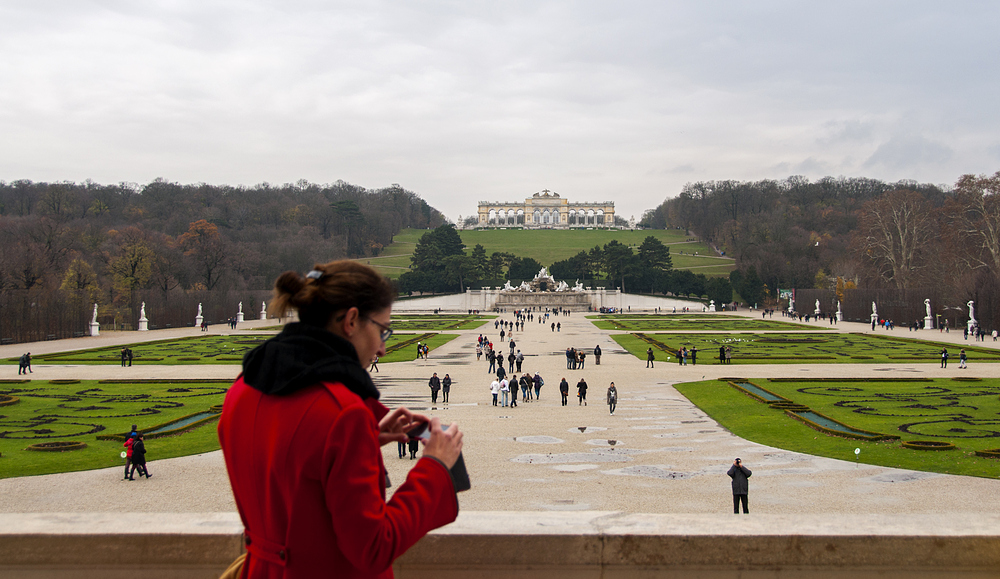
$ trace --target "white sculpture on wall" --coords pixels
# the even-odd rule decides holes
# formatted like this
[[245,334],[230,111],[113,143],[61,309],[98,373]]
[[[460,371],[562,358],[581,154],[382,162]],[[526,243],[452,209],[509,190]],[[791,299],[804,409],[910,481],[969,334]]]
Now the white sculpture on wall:
[[560,281],[558,285],[557,286],[555,291],[559,292],[563,292],[569,290],[569,288],[568,284],[564,281]]
[[502,291],[510,291],[514,290],[514,289],[509,280],[506,280],[504,285]]
[[572,291],[579,292],[581,292],[586,291],[585,290],[581,282],[577,279]]

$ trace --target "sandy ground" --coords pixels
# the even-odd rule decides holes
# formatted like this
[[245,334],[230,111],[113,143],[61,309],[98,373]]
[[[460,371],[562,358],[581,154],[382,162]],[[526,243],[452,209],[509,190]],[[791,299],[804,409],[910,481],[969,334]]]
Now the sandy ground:
[[[673,383],[732,375],[750,377],[805,376],[827,377],[958,376],[957,364],[941,370],[936,360],[906,364],[693,366],[659,363],[652,370],[617,346],[607,331],[597,330],[580,313],[551,319],[563,323],[561,333],[535,322],[514,337],[525,356],[524,371],[539,371],[546,380],[540,399],[510,408],[492,407],[486,363],[475,359],[474,346],[480,330],[499,341],[492,325],[468,332],[431,353],[431,360],[381,365],[375,378],[389,406],[401,404],[458,423],[466,435],[465,457],[474,488],[460,495],[462,509],[481,511],[613,510],[656,513],[728,513],[732,501],[727,470],[737,455],[754,473],[750,480],[750,506],[754,513],[1000,513],[1000,481],[885,468],[806,455],[760,445],[732,435],[677,393]],[[235,510],[220,452],[159,461],[150,455],[151,480],[122,481],[120,468],[0,480],[0,512],[206,512]],[[137,366],[127,372],[130,377],[235,377],[237,366]],[[0,356],[17,356],[23,351],[55,351],[135,341],[136,333],[0,348]],[[122,377],[125,371],[116,366],[35,366],[34,379]],[[449,373],[454,381],[450,404],[431,407],[426,383],[432,372]],[[599,367],[589,358],[585,370],[565,370],[565,347],[592,348],[599,343],[605,353]],[[557,382],[565,375],[573,392],[581,376],[590,384],[589,406],[580,406],[573,395],[567,408],[560,405]],[[392,481],[401,483],[413,461],[399,458],[394,443],[382,449]],[[964,342],[960,333],[912,332],[896,329],[893,335],[992,347],[1000,344]],[[613,379],[622,397],[613,417],[604,403],[604,392]],[[1000,364],[975,364],[961,375],[1000,377]],[[149,331],[149,339],[195,334],[197,330]],[[833,331],[871,331],[865,324],[840,323]],[[845,439],[845,457],[853,457],[854,444]]]

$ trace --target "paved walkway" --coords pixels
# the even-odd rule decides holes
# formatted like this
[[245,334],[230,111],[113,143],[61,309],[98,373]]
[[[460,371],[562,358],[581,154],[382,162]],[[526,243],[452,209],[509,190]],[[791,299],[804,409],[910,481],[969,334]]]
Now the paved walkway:
[[[724,474],[736,455],[755,473],[750,480],[750,506],[754,513],[998,513],[1000,480],[943,475],[854,464],[852,442],[844,439],[844,461],[820,458],[761,445],[733,436],[676,393],[673,383],[735,375],[750,377],[807,376],[853,377],[858,376],[956,376],[958,368],[940,369],[936,360],[903,364],[685,366],[659,362],[653,370],[617,346],[607,331],[598,330],[580,314],[555,318],[564,327],[557,333],[536,322],[514,336],[527,357],[523,370],[541,373],[546,382],[539,400],[512,408],[492,407],[486,363],[475,360],[474,345],[480,330],[498,339],[491,324],[479,330],[460,332],[461,336],[431,353],[431,360],[381,365],[375,377],[388,404],[402,403],[459,424],[466,434],[466,459],[474,487],[459,497],[464,510],[614,510],[659,513],[719,513],[731,509],[729,478]],[[201,512],[234,510],[220,452],[156,462],[154,443],[150,443],[152,479],[123,482],[118,468],[84,472],[0,480],[1,512]],[[135,366],[128,375],[138,377],[235,377],[237,366]],[[33,378],[88,378],[123,377],[118,366],[36,366]],[[575,371],[565,370],[565,347],[592,348],[599,343],[605,352],[601,365]],[[430,408],[426,381],[433,371],[454,378],[450,405]],[[590,406],[559,405],[558,381],[565,375],[573,392],[581,376],[590,384]],[[392,481],[402,481],[412,461],[397,458],[395,444],[382,449]],[[894,335],[963,343],[961,333],[912,332],[896,329]],[[37,352],[91,347],[80,339],[29,346]],[[617,412],[610,417],[603,394],[612,379],[622,395]],[[972,364],[963,376],[1000,377],[1000,364]],[[134,341],[136,334],[95,338],[111,344]],[[871,331],[867,325],[840,323],[833,331]],[[149,340],[172,336],[150,331]],[[974,343],[969,344],[996,348],[995,342]]]

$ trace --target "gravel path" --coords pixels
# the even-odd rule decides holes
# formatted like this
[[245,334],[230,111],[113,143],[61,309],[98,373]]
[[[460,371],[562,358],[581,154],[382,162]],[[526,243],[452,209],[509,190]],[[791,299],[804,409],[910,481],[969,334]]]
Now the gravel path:
[[[514,337],[526,356],[524,371],[540,371],[545,380],[540,401],[522,403],[515,409],[491,406],[485,362],[476,362],[473,345],[480,330],[461,332],[462,336],[431,353],[431,360],[381,365],[376,379],[389,405],[402,403],[459,424],[466,434],[466,459],[474,487],[459,497],[465,510],[612,510],[657,513],[727,513],[732,506],[729,479],[724,473],[737,455],[754,473],[750,480],[750,508],[757,513],[998,513],[1000,481],[900,470],[810,456],[756,444],[730,434],[675,391],[673,383],[732,375],[752,377],[803,376],[955,376],[958,369],[940,370],[936,362],[886,365],[806,365],[688,366],[660,363],[653,369],[621,350],[606,331],[597,330],[580,314],[556,318],[564,328],[558,334],[535,322]],[[0,480],[0,512],[203,512],[235,510],[220,452],[193,456],[159,461],[150,455],[151,480],[122,481],[120,468]],[[135,377],[234,377],[239,369],[234,366],[133,367]],[[33,378],[81,378],[122,377],[122,369],[115,366],[37,367]],[[426,382],[432,372],[452,374],[451,404],[430,409]],[[589,356],[586,370],[566,370],[564,352],[567,346],[592,348],[598,343],[605,352],[600,367]],[[574,396],[566,408],[559,404],[558,382],[565,375],[573,392],[581,375],[590,384],[589,406],[579,406]],[[393,482],[402,482],[412,461],[398,458],[394,444],[382,449]],[[618,411],[610,417],[603,394],[613,379],[621,395]],[[909,333],[904,329],[894,335],[962,343],[961,334]],[[963,375],[998,377],[999,364],[973,364]],[[842,323],[834,331],[871,331],[866,325]],[[62,350],[88,347],[74,340],[62,342]],[[845,457],[854,457],[852,441],[844,440]],[[165,335],[150,331],[152,340]],[[499,338],[490,323],[490,336]],[[119,339],[135,340],[133,333]],[[59,342],[44,343],[58,349]]]

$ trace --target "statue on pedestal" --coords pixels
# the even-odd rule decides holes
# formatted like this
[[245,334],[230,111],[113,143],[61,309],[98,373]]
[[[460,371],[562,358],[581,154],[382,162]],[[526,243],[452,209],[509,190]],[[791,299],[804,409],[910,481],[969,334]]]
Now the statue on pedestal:
[[974,316],[974,301],[971,300],[966,303],[969,309],[969,320],[967,326],[969,333],[972,333],[974,329],[978,326],[978,323]]
[[145,307],[145,302],[142,302],[141,306],[139,324],[138,331],[148,331],[148,320],[146,316]]
[[260,320],[265,320],[267,315],[266,308],[267,310],[266,303],[267,302],[262,301],[262,304],[260,312]]
[[877,323],[879,318],[878,319],[877,307],[875,302],[873,300],[872,305],[872,313],[870,317],[872,323]]
[[836,319],[839,323],[839,321],[843,321],[843,317],[840,300],[837,300],[837,304]]
[[819,298],[815,300],[815,305],[814,314],[818,316],[819,315],[821,314],[820,302]]
[[89,325],[90,327],[90,336],[99,336],[99,331],[100,325],[97,321],[98,313],[98,306],[95,302],[93,312],[92,319]]
[[504,285],[502,289],[502,291],[511,291],[514,289],[509,280],[506,280]]

